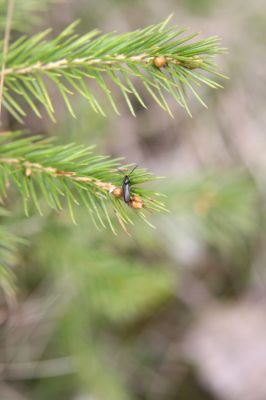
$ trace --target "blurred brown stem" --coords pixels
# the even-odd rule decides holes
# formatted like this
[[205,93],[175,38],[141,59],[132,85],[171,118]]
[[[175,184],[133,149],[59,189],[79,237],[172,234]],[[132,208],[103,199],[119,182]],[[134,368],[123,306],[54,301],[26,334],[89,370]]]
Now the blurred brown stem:
[[43,378],[59,376],[71,374],[75,373],[76,369],[73,364],[73,357],[62,357],[62,358],[40,361],[25,362],[19,363],[4,364],[0,364],[0,380],[24,380],[36,378]]
[[3,48],[3,59],[1,71],[0,82],[0,119],[1,117],[2,101],[3,91],[5,72],[4,74],[5,68],[6,58],[8,50],[10,34],[12,19],[13,12],[15,4],[15,0],[9,0],[8,2],[7,13],[6,24],[4,37]]

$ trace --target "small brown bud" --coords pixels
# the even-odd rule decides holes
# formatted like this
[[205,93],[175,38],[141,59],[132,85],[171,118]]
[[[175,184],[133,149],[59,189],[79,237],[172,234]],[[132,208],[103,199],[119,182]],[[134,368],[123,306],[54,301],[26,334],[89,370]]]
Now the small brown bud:
[[26,177],[30,177],[32,175],[32,171],[28,166],[25,170],[25,175]]
[[164,67],[166,66],[167,62],[166,57],[164,56],[156,56],[153,60],[154,65],[159,68]]
[[141,198],[137,196],[133,196],[133,197],[130,201],[130,206],[135,209],[140,209],[142,208],[144,204],[142,199]]
[[123,193],[123,191],[121,187],[117,187],[113,189],[111,193],[112,193],[115,198],[119,198],[122,197]]

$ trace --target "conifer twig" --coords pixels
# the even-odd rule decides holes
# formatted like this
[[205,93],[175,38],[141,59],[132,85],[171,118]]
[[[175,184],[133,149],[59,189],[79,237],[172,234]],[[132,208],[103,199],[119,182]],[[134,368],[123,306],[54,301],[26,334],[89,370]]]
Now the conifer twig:
[[[5,106],[18,120],[22,120],[25,115],[24,107],[20,103],[21,97],[27,103],[37,116],[42,117],[37,103],[41,103],[51,118],[54,119],[54,104],[49,92],[47,82],[51,81],[62,97],[70,113],[75,117],[75,111],[72,106],[70,99],[74,93],[78,93],[85,97],[95,112],[105,115],[101,102],[97,100],[97,95],[91,87],[92,82],[96,83],[104,95],[101,99],[107,99],[116,113],[120,114],[113,93],[113,87],[116,86],[121,92],[132,114],[135,115],[131,97],[135,97],[142,106],[146,107],[142,92],[136,85],[136,81],[142,82],[143,87],[159,106],[173,116],[167,101],[166,94],[171,95],[180,106],[184,108],[190,113],[186,93],[187,89],[193,94],[201,104],[206,105],[198,93],[198,88],[203,84],[212,88],[218,88],[222,86],[212,77],[224,77],[219,73],[213,58],[224,51],[220,44],[219,38],[213,37],[199,40],[195,39],[197,34],[184,34],[185,30],[174,27],[167,27],[168,19],[159,24],[125,34],[100,34],[95,30],[79,37],[75,32],[76,23],[72,24],[51,41],[46,39],[50,30],[36,34],[30,38],[24,37],[20,38],[10,46],[6,64],[2,71],[2,76],[5,76],[5,83],[3,100]],[[4,63],[0,56],[0,65]]]
[[97,186],[101,189],[111,192],[117,187],[110,182],[104,182],[94,178],[86,176],[77,176],[77,173],[73,171],[66,171],[62,170],[52,167],[46,167],[38,163],[34,163],[26,160],[22,160],[14,158],[0,158],[0,165],[12,165],[16,168],[24,168],[26,176],[31,176],[34,171],[36,171],[52,175],[54,177],[65,177],[72,180],[79,182],[88,183],[94,182],[92,183]]
[[[30,199],[42,216],[42,208],[39,196],[41,192],[47,205],[58,211],[63,209],[62,197],[65,198],[73,222],[75,222],[73,206],[83,204],[88,208],[94,222],[98,220],[102,226],[106,228],[105,219],[114,233],[115,229],[109,216],[110,212],[106,207],[111,206],[115,210],[115,214],[123,229],[125,224],[132,223],[129,213],[129,208],[148,210],[157,212],[165,210],[164,205],[156,198],[159,194],[134,186],[156,179],[150,174],[139,167],[130,178],[132,184],[130,201],[127,205],[123,200],[123,195],[121,187],[123,180],[118,170],[120,164],[118,159],[112,159],[107,156],[95,156],[92,152],[92,147],[88,148],[74,144],[62,145],[57,145],[41,137],[23,137],[19,132],[6,133],[0,134],[0,200],[4,201],[7,195],[7,188],[11,183],[16,186],[22,197],[26,214],[30,214],[28,204]],[[139,213],[139,217],[147,222],[144,214]]]
[[[88,59],[87,57],[72,59],[74,60],[63,59],[45,64],[39,61],[32,65],[27,67],[16,67],[6,68],[1,71],[1,76],[16,75],[26,75],[35,73],[39,73],[47,71],[56,71],[64,69],[68,69],[74,67],[86,66],[91,66],[95,65],[100,66],[112,66],[118,68],[124,64],[131,63],[142,64],[145,66],[152,63],[154,59],[156,60],[155,56],[150,56],[144,53],[139,55],[133,56],[128,56],[124,54],[120,54],[116,56],[112,55],[106,55],[105,58],[94,58]],[[180,61],[172,57],[165,57],[165,63],[169,64],[178,65],[188,69],[193,69],[200,68],[203,60],[198,57],[191,57],[184,61]]]

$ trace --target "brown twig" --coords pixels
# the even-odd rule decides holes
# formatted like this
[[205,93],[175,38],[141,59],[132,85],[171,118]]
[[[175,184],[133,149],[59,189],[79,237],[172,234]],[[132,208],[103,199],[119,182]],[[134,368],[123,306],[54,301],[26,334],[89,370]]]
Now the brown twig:
[[[71,60],[63,59],[45,64],[39,61],[32,65],[31,66],[7,68],[7,69],[2,68],[1,77],[14,74],[19,75],[23,75],[32,74],[36,72],[71,68],[76,67],[80,67],[89,65],[108,65],[123,64],[129,62],[131,63],[134,62],[146,64],[149,64],[153,62],[154,58],[153,56],[149,56],[145,53],[139,55],[128,57],[127,55],[121,54],[116,56],[106,55],[102,58],[87,59],[89,57],[78,58]],[[199,58],[193,57],[188,58],[186,61],[181,61],[174,57],[165,57],[167,64],[171,63],[176,65],[180,65],[186,68],[191,69],[201,67],[203,60]]]
[[93,183],[101,189],[111,192],[117,187],[109,182],[104,182],[99,180],[95,178],[84,176],[79,176],[75,173],[77,172],[60,170],[54,167],[46,167],[38,163],[33,163],[26,160],[22,160],[14,158],[0,158],[0,164],[5,164],[12,165],[23,168],[28,171],[37,171],[47,173],[55,177],[61,176],[63,177],[67,177],[72,180],[85,183]]

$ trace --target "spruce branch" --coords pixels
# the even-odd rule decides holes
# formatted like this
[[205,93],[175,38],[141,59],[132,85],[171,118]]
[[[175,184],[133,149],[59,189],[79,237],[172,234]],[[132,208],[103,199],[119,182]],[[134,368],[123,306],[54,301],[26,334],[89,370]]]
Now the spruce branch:
[[[73,222],[75,222],[73,206],[83,204],[88,208],[93,221],[98,228],[99,224],[104,227],[108,224],[114,233],[116,232],[110,216],[109,205],[113,208],[118,221],[125,231],[128,223],[133,224],[130,214],[130,209],[148,223],[144,211],[161,211],[165,209],[162,203],[156,199],[159,194],[133,186],[156,179],[151,174],[140,168],[136,169],[130,178],[132,186],[129,206],[123,201],[121,187],[123,178],[121,174],[121,166],[118,159],[112,159],[108,156],[93,155],[93,147],[86,147],[74,144],[57,145],[42,137],[24,137],[19,133],[4,133],[0,135],[0,195],[3,202],[7,195],[8,186],[12,183],[17,187],[23,199],[26,214],[29,215],[29,201],[31,200],[40,214],[43,214],[41,202],[38,194],[42,194],[46,204],[52,208],[59,211],[63,209],[62,197],[65,198]],[[129,166],[123,166],[123,170],[128,171]]]
[[[47,39],[50,29],[28,38],[24,35],[10,45],[5,67],[2,73],[5,78],[4,97],[3,101],[6,108],[19,120],[23,119],[25,112],[19,100],[22,96],[36,115],[42,117],[36,103],[42,104],[52,119],[54,119],[54,105],[48,89],[49,80],[58,89],[70,113],[75,116],[70,97],[76,92],[80,94],[86,98],[95,112],[105,115],[103,108],[91,86],[92,81],[97,84],[111,104],[115,112],[120,114],[111,90],[114,85],[119,88],[132,114],[135,115],[132,103],[132,97],[136,98],[142,106],[146,107],[143,99],[136,87],[136,80],[140,81],[145,89],[161,107],[172,115],[165,94],[169,94],[190,114],[186,93],[188,89],[204,106],[205,104],[196,89],[204,84],[214,89],[222,86],[212,77],[224,77],[218,71],[213,58],[224,51],[217,36],[195,41],[197,34],[184,34],[186,29],[179,29],[175,27],[167,27],[168,19],[161,23],[147,28],[124,34],[101,34],[96,30],[79,37],[75,32],[76,23],[71,24],[58,36],[51,40]],[[0,56],[0,64],[4,63]]]

